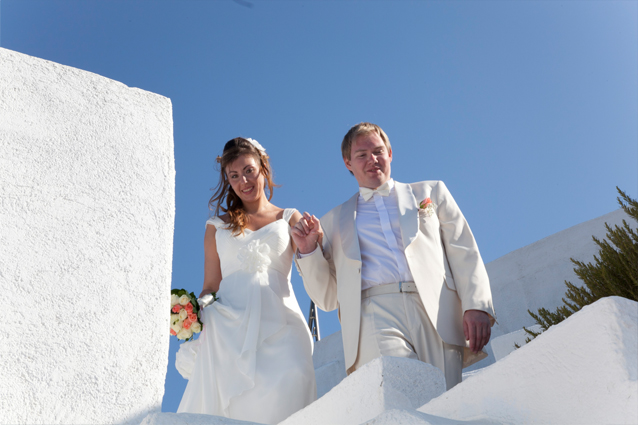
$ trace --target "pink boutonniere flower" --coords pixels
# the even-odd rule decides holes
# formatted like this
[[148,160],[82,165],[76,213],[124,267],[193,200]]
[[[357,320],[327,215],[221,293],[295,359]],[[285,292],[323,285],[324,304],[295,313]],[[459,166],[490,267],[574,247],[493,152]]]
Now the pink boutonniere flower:
[[429,197],[428,197],[419,203],[419,212],[423,215],[427,217],[434,215],[436,206]]
[[421,209],[425,209],[427,205],[432,204],[432,202],[430,198],[428,198],[430,197],[426,198],[422,201],[420,202],[419,207]]

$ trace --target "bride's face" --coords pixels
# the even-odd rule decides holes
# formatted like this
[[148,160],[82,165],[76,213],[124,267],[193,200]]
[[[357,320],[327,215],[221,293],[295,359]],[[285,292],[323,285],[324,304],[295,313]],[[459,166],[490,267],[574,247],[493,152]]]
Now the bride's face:
[[227,166],[226,171],[227,177],[232,188],[244,203],[257,201],[261,196],[265,196],[264,192],[265,184],[265,179],[262,173],[257,159],[251,155],[243,155]]

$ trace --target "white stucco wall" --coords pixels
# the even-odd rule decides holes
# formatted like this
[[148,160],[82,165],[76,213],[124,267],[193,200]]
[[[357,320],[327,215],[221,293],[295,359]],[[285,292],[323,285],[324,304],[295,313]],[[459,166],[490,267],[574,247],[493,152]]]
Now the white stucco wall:
[[[535,312],[542,307],[552,310],[561,305],[566,291],[565,280],[579,286],[583,284],[573,271],[574,265],[569,258],[587,262],[591,262],[599,249],[592,239],[592,235],[604,240],[606,233],[605,222],[611,226],[622,225],[622,219],[630,221],[634,227],[636,223],[620,209],[556,233],[529,245],[511,252],[487,264],[486,268],[489,275],[494,305],[498,322],[492,329],[492,340],[502,335],[517,331],[535,324],[534,319],[528,314],[527,309]],[[492,364],[495,360],[491,345],[485,346],[490,356],[465,370],[475,370]]]
[[326,337],[315,343],[313,355],[313,363],[317,387],[317,397],[320,398],[343,380],[346,378],[345,363],[342,338],[342,332],[338,331]]
[[565,280],[580,286],[582,282],[573,271],[574,265],[569,258],[587,262],[591,262],[599,249],[592,239],[592,235],[604,240],[606,233],[605,222],[612,226],[616,224],[621,225],[623,219],[630,220],[635,227],[635,222],[620,209],[569,228],[505,255],[491,262],[486,265],[489,276],[498,323],[492,330],[494,336],[506,334],[534,324],[534,319],[527,313],[528,309],[534,312],[542,307],[552,310],[562,304],[562,299],[566,291]]
[[168,315],[174,218],[174,168],[171,100],[91,73],[0,48],[0,286],[3,296],[3,319],[0,328],[0,423],[136,423],[161,406],[168,354]]

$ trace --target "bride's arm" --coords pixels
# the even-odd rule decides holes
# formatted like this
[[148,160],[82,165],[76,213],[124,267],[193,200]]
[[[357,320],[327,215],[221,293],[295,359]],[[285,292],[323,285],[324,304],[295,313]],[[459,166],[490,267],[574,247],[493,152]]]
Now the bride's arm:
[[218,291],[222,278],[220,261],[216,246],[216,241],[215,237],[216,231],[215,225],[207,224],[204,241],[205,259],[204,281],[202,291],[199,296],[200,298],[204,295]]
[[[299,236],[299,234],[295,234],[295,226],[303,217],[299,211],[295,211],[291,217],[289,221],[289,225],[291,228],[291,240],[293,252],[297,252],[298,247],[295,241],[295,236]],[[319,234],[317,240],[311,244],[314,250],[317,243],[321,246],[323,236],[323,232],[320,225],[318,225],[318,219],[317,222],[317,228],[311,233],[315,234]],[[316,221],[316,217],[307,215],[308,218],[313,217]],[[302,240],[303,238],[299,237],[298,239]],[[314,226],[314,220],[313,223]]]
[[[289,225],[291,229],[293,228],[302,217],[301,213],[299,211],[295,211],[291,217],[289,221]],[[297,246],[295,242],[293,237],[291,235],[291,241],[293,253],[297,251]]]

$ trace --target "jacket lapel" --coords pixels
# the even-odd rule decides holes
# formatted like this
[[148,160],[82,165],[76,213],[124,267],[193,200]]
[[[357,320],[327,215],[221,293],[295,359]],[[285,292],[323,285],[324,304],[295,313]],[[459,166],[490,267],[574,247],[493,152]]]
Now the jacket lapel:
[[359,194],[358,192],[342,205],[340,216],[340,232],[342,248],[345,255],[348,258],[355,261],[361,262],[361,257],[357,231],[356,230],[356,215],[357,201]]
[[407,248],[416,238],[418,231],[418,207],[417,202],[410,185],[395,181],[395,189],[397,193],[398,204],[400,216],[400,225],[404,248]]

